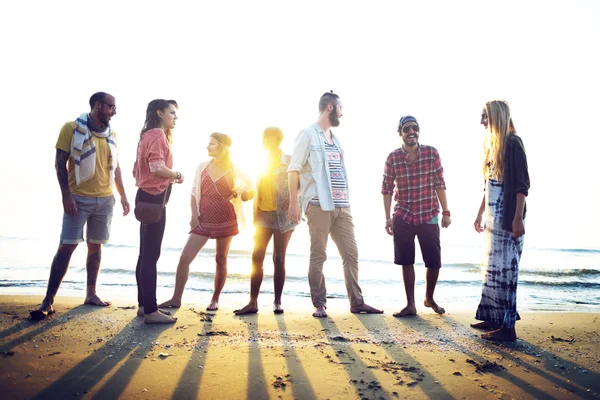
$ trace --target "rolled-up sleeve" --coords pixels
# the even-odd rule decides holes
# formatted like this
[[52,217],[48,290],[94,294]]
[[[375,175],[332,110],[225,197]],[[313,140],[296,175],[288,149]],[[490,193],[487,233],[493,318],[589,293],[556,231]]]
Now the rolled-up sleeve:
[[394,166],[394,160],[393,153],[391,153],[386,160],[384,167],[383,179],[382,183],[381,194],[384,195],[392,195],[394,188],[395,173]]
[[434,189],[446,189],[442,164],[441,162],[441,158],[436,149],[433,154],[434,156],[433,172],[434,174]]
[[291,172],[295,171],[300,173],[303,167],[307,160],[310,153],[310,137],[308,133],[303,130],[298,135],[295,140],[294,147],[290,162],[287,169],[287,172]]

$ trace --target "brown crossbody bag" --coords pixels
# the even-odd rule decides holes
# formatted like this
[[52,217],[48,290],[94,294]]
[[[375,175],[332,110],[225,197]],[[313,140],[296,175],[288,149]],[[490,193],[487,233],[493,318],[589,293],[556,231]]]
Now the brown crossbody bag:
[[153,224],[158,222],[162,216],[163,210],[165,207],[167,195],[169,187],[166,188],[163,194],[163,198],[162,203],[154,203],[142,201],[138,201],[135,206],[134,213],[137,220],[143,224]]

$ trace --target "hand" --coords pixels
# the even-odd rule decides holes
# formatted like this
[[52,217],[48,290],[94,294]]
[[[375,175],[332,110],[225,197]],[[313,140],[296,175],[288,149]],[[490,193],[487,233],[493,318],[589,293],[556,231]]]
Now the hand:
[[390,218],[386,220],[385,227],[386,232],[390,235],[393,235],[393,218]]
[[190,222],[190,229],[193,230],[197,227],[199,226],[199,221],[197,217],[192,217],[191,221]]
[[184,182],[184,176],[179,173],[179,178],[176,178],[174,179],[174,183],[180,184]]
[[68,215],[70,216],[74,216],[78,215],[78,213],[76,203],[73,197],[71,192],[70,191],[67,193],[63,193],[62,199],[64,212]]
[[297,203],[293,202],[291,202],[288,211],[288,216],[291,221],[295,224],[298,224],[300,221],[300,209]]
[[130,211],[130,205],[126,197],[122,195],[121,199],[121,203],[123,210],[123,216],[127,216]]
[[443,215],[441,224],[442,228],[446,228],[449,227],[452,221],[450,216],[446,215]]
[[245,202],[252,199],[254,196],[254,194],[252,190],[245,190],[241,195],[241,197],[240,197],[243,202]]
[[524,219],[515,217],[513,220],[512,225],[512,233],[514,238],[517,238],[524,235],[525,234],[525,230],[523,220]]
[[476,219],[474,223],[474,227],[477,232],[480,233],[484,231],[484,227],[482,224],[482,216],[483,215],[479,214]]

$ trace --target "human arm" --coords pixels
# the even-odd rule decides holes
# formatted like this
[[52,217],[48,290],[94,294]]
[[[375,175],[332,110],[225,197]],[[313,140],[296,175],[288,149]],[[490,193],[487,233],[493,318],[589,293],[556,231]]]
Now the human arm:
[[190,199],[191,215],[190,226],[191,230],[195,229],[199,224],[199,219],[197,203],[195,196],[192,194]]
[[389,235],[393,235],[393,220],[391,216],[392,196],[395,185],[394,180],[395,180],[394,157],[392,152],[388,157],[385,163],[384,167],[384,171],[381,192],[383,196],[384,209],[385,217],[385,230]]
[[527,160],[524,147],[521,138],[517,136],[512,136],[510,143],[510,148],[514,153],[513,157],[514,162],[515,180],[516,204],[514,217],[511,226],[513,237],[517,238],[525,234],[525,230],[523,221],[525,210],[525,201],[530,185]]
[[77,216],[77,209],[76,204],[69,187],[68,178],[67,163],[71,154],[66,151],[56,148],[55,165],[56,172],[62,196],[63,208],[65,213],[70,216]]
[[484,193],[476,219],[474,223],[474,227],[477,232],[480,233],[484,231],[484,228],[482,224],[482,219],[485,208],[485,193]]
[[123,216],[125,216],[129,213],[130,209],[130,205],[127,198],[124,187],[122,179],[122,175],[121,171],[120,164],[117,164],[115,171],[115,185],[118,192],[120,196],[122,208],[123,208]]
[[390,212],[392,201],[392,195],[390,194],[383,194],[383,198],[385,217],[386,222],[385,224],[385,228],[386,232],[390,235],[393,235],[393,221],[391,217],[390,216]]
[[444,211],[445,212],[449,211],[447,201],[446,191],[445,188],[436,188],[436,193],[439,201],[442,207],[443,212],[442,215],[442,220],[441,225],[444,229],[445,228],[449,227],[451,223],[451,216],[449,215],[444,215]]
[[156,169],[152,170],[152,166],[151,169],[151,173],[156,176],[160,176],[159,177],[172,179],[174,183],[183,183],[184,179],[184,177],[181,173],[168,168],[164,164],[161,166]]
[[296,224],[300,223],[300,218],[301,214],[297,199],[298,197],[299,175],[298,171],[292,171],[288,173],[288,181],[289,201],[288,216],[291,221]]
[[288,211],[288,216],[291,221],[296,224],[300,223],[301,211],[298,202],[298,190],[300,186],[300,174],[304,165],[307,161],[310,153],[310,137],[308,133],[302,130],[296,138],[294,145],[294,149],[287,169],[288,175],[289,206]]
[[254,189],[255,185],[251,177],[248,175],[239,168],[234,165],[234,174],[236,182],[232,192],[232,199],[239,196],[242,201],[247,201],[253,199],[255,194]]
[[444,176],[443,169],[440,156],[436,149],[432,149],[434,153],[433,160],[434,187],[439,201],[442,208],[442,219],[441,226],[446,229],[451,223],[451,218],[449,214],[449,210],[447,202],[446,189],[445,181]]

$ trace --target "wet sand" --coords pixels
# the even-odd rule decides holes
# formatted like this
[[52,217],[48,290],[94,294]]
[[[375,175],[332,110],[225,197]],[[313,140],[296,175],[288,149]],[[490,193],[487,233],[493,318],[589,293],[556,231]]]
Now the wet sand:
[[600,315],[591,313],[522,313],[517,328],[519,340],[513,344],[487,342],[479,338],[479,332],[471,328],[473,311],[449,312],[441,317],[429,311],[404,319],[393,318],[391,309],[383,315],[353,315],[344,307],[330,307],[326,319],[312,318],[310,308],[286,308],[283,315],[275,315],[267,307],[254,316],[234,317],[231,307],[208,313],[204,311],[205,304],[185,304],[173,313],[178,319],[175,325],[148,326],[137,316],[135,303],[119,302],[108,308],[84,306],[80,298],[58,297],[55,303],[58,312],[41,322],[30,321],[28,311],[41,301],[40,297],[0,295],[0,392],[3,399],[37,398],[152,399],[297,399],[494,398],[569,399],[600,398]]

